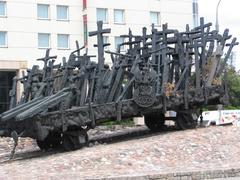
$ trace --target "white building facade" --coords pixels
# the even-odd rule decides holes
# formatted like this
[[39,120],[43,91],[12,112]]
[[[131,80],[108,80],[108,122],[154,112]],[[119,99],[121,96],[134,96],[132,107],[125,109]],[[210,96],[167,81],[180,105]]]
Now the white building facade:
[[[142,31],[142,27],[147,27],[150,34],[152,22],[154,23],[156,28],[161,29],[161,24],[168,23],[168,28],[175,29],[184,30],[187,23],[190,27],[197,26],[198,17],[196,9],[197,9],[197,0],[123,0],[119,1],[115,0],[82,0],[87,2],[85,7],[83,7],[83,15],[87,21],[87,27],[88,31],[92,31],[96,30],[96,24],[97,20],[102,20],[104,23],[104,28],[111,28],[111,33],[104,38],[106,42],[112,45],[108,48],[112,51],[115,51],[117,44],[125,40],[118,35],[124,34],[128,34],[128,29],[131,28],[133,35],[141,35]],[[88,38],[88,43],[89,53],[94,53],[96,52],[93,47],[93,44],[96,43],[96,38]]]
[[[96,42],[96,37],[88,37],[88,32],[97,30],[96,21],[103,20],[104,24],[104,28],[111,28],[112,32],[104,37],[105,42],[112,43],[108,50],[115,51],[117,45],[125,40],[118,36],[128,33],[130,27],[134,35],[141,35],[142,27],[147,27],[150,32],[152,22],[156,27],[160,29],[162,23],[168,23],[170,28],[183,30],[187,22],[191,27],[196,26],[196,17],[198,13],[197,9],[197,0],[104,0],[26,0],[0,0],[0,112],[1,110],[1,103],[9,100],[3,100],[11,85],[9,81],[14,74],[20,77],[21,71],[28,68],[31,68],[33,64],[43,64],[40,62],[36,62],[36,59],[44,56],[46,49],[51,48],[51,55],[58,55],[57,63],[61,62],[62,57],[68,57],[71,51],[75,50],[75,40],[79,41],[80,46],[85,45],[88,49],[89,55],[97,55],[97,50],[93,46]],[[8,83],[4,85],[3,81]]]
[[[87,42],[90,53],[96,53],[92,46],[96,41],[96,39],[87,37],[88,32],[96,30],[96,24],[97,20],[104,20],[104,27],[112,29],[112,33],[106,36],[105,40],[112,44],[110,50],[115,50],[116,44],[124,40],[119,38],[119,34],[128,34],[128,28],[131,28],[133,34],[141,34],[142,27],[146,27],[150,30],[152,22],[157,28],[161,28],[161,24],[168,23],[170,28],[183,30],[188,22],[191,26],[195,25],[196,0],[123,0],[119,1],[115,0],[61,0],[8,0],[0,2],[0,61],[26,61],[30,68],[36,59],[43,56],[47,48],[51,48],[51,55],[58,55],[60,61],[63,56],[67,56],[75,47],[75,41],[78,40],[81,46]],[[86,27],[84,30],[84,22]]]
[[[82,27],[82,3],[78,2],[75,0],[43,0],[39,1],[31,0],[8,0],[6,1],[0,1],[0,48],[0,60],[14,60],[23,60],[28,62],[28,67],[31,67],[37,58],[44,56],[46,48],[51,48],[52,54],[57,54],[61,56],[68,54],[75,46],[74,40],[82,41],[83,34]],[[2,12],[4,8],[4,12]]]

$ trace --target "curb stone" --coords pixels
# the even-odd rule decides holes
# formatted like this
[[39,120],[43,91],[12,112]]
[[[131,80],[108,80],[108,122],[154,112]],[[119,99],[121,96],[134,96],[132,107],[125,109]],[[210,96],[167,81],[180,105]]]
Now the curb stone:
[[200,171],[184,172],[180,172],[161,174],[146,175],[132,176],[124,176],[105,178],[101,178],[91,179],[94,180],[164,180],[190,180],[209,179],[228,178],[239,177],[240,180],[240,168],[235,168],[237,169],[230,168],[232,169],[226,169],[222,170],[220,169],[212,170]]

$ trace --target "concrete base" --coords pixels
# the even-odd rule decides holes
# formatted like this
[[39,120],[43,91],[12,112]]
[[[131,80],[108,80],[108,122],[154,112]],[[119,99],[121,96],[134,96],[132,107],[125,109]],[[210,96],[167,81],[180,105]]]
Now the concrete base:
[[133,120],[135,125],[140,126],[141,126],[145,125],[144,121],[144,117],[134,117]]

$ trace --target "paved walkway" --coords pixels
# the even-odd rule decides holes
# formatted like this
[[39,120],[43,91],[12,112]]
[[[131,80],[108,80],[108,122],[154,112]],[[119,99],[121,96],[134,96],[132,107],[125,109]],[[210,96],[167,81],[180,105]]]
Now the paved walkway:
[[[218,178],[233,176],[240,176],[240,128],[228,126],[222,127],[213,127],[190,130],[164,133],[159,133],[155,135],[151,135],[127,141],[104,145],[99,145],[71,152],[52,154],[42,156],[38,149],[29,140],[23,139],[24,144],[20,144],[15,160],[8,162],[0,163],[0,179],[86,179],[116,178],[125,179],[156,179],[181,179],[195,179]],[[6,149],[6,139],[0,139],[0,161],[3,161],[6,157],[1,149]],[[37,153],[41,155],[34,158],[24,158],[24,155]],[[24,149],[20,149],[23,145],[27,144]]]

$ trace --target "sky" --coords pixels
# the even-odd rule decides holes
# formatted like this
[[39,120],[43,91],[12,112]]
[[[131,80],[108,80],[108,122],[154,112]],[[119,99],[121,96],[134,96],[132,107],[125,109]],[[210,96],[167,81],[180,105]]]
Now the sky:
[[[219,23],[219,27],[220,33],[223,33],[224,29],[228,28],[231,35],[232,35],[237,38],[240,43],[240,0],[221,0],[218,10],[219,14],[218,15]],[[219,0],[199,0],[199,16],[205,18],[205,22],[212,22],[213,24],[213,28],[215,28],[216,16],[216,11]],[[240,45],[238,45],[232,50],[236,52],[236,60],[235,64],[237,69],[240,69]]]

